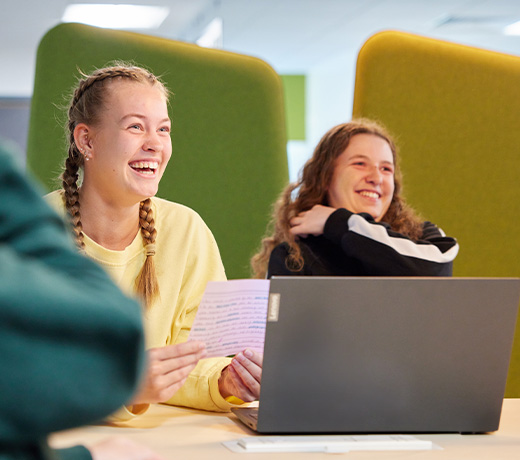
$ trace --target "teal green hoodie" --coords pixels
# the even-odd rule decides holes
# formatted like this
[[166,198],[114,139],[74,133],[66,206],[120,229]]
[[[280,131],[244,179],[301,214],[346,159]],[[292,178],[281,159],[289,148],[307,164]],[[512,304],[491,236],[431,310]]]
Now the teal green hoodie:
[[61,451],[50,450],[46,440],[49,433],[98,421],[117,409],[131,398],[144,364],[144,341],[139,304],[121,293],[100,267],[77,252],[60,217],[41,199],[40,192],[25,176],[6,149],[0,145],[0,455],[0,459],[90,458],[90,452],[81,445]]

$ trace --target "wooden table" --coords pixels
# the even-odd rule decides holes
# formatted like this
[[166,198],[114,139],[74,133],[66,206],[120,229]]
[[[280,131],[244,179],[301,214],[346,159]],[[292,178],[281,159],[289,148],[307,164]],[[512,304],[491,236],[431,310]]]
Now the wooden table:
[[[148,412],[133,422],[131,427],[90,426],[58,433],[51,437],[51,444],[56,447],[64,447],[79,443],[88,445],[111,436],[125,436],[150,447],[168,459],[180,459],[184,460],[201,459],[239,459],[245,455],[258,459],[268,457],[272,458],[293,459],[308,458],[314,460],[326,459],[331,460],[331,454],[319,453],[258,453],[242,454],[231,452],[221,442],[256,435],[239,422],[233,414],[221,414],[155,404]],[[479,435],[442,434],[430,435],[417,435],[418,438],[432,440],[440,450],[414,451],[354,452],[339,454],[349,460],[367,459],[446,460],[464,459],[479,460],[516,460],[520,458],[520,399],[505,399],[500,426],[497,432]]]

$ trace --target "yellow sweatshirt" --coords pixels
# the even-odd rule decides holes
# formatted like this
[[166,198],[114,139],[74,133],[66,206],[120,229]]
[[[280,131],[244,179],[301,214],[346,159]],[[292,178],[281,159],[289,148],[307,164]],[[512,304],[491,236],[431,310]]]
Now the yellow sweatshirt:
[[[147,348],[154,348],[186,341],[208,280],[226,280],[225,273],[217,245],[212,234],[200,216],[194,211],[182,205],[158,198],[152,198],[152,205],[157,233],[156,242],[156,252],[154,259],[159,286],[160,296],[148,310],[144,312],[144,323]],[[222,370],[231,360],[227,358],[208,358],[200,361],[183,386],[167,403],[213,411],[228,411],[232,405],[221,396],[218,387],[218,381]],[[102,247],[85,235],[85,250],[87,255],[104,267],[115,282],[126,293],[134,293],[134,283],[145,261],[145,253],[141,234],[139,231],[133,242],[122,251],[114,251]],[[56,191],[45,196],[48,203],[64,216],[66,212],[62,197],[61,191]],[[111,421],[129,421],[138,414],[133,413],[125,407],[111,417]]]

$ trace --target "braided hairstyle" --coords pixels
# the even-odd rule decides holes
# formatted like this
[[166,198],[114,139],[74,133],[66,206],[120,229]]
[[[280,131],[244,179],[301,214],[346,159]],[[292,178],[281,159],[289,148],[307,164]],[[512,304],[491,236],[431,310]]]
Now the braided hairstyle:
[[[143,68],[123,63],[118,63],[113,66],[95,70],[91,75],[82,74],[72,95],[68,110],[68,118],[66,126],[66,131],[69,145],[68,153],[61,176],[64,202],[67,212],[70,216],[70,220],[76,242],[80,250],[85,248],[80,212],[79,189],[78,183],[81,169],[89,158],[85,152],[80,150],[75,143],[74,134],[75,129],[78,124],[94,125],[99,122],[100,114],[104,110],[108,89],[113,82],[127,80],[158,87],[168,101],[169,92],[161,81],[154,75]],[[146,307],[150,307],[153,301],[159,294],[159,290],[153,257],[155,253],[156,230],[151,205],[151,199],[148,198],[140,203],[139,216],[139,222],[146,253],[146,260],[135,282],[136,292],[142,299]]]
[[275,246],[283,242],[287,243],[289,247],[289,253],[286,260],[286,265],[289,270],[297,272],[303,268],[303,259],[300,247],[294,235],[290,233],[290,220],[301,212],[309,210],[315,205],[319,204],[327,206],[327,194],[334,171],[336,160],[345,150],[349,144],[352,137],[358,134],[369,134],[378,136],[387,142],[391,149],[395,167],[394,176],[394,193],[389,208],[381,220],[389,224],[393,230],[403,234],[413,240],[419,239],[422,234],[422,220],[406,202],[402,194],[402,176],[399,166],[396,147],[390,136],[380,124],[367,119],[359,119],[333,127],[322,138],[315,149],[312,157],[307,161],[297,182],[289,184],[281,194],[274,206],[273,214],[268,227],[268,235],[262,240],[261,247],[258,253],[252,257],[251,264],[254,277],[265,278],[271,253]]

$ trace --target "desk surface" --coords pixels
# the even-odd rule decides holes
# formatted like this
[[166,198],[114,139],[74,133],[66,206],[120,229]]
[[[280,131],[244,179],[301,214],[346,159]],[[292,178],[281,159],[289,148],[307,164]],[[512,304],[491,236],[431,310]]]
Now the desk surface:
[[[58,433],[52,436],[50,442],[54,447],[64,447],[80,443],[88,445],[111,436],[125,436],[150,447],[168,459],[209,459],[213,460],[230,459],[236,460],[245,454],[232,453],[221,442],[256,435],[239,422],[233,414],[221,414],[155,404],[148,412],[132,423],[132,427],[90,426]],[[443,450],[415,451],[354,452],[334,455],[347,455],[348,460],[369,459],[402,459],[411,460],[420,459],[445,460],[449,459],[494,460],[518,459],[520,454],[520,399],[506,399],[504,402],[499,431],[493,433],[478,435],[441,434],[433,435],[417,435],[418,438],[431,440]],[[330,454],[320,453],[274,453],[270,454],[257,454],[256,457],[268,455],[272,458],[297,459],[307,457],[314,460],[324,459],[331,460]]]

